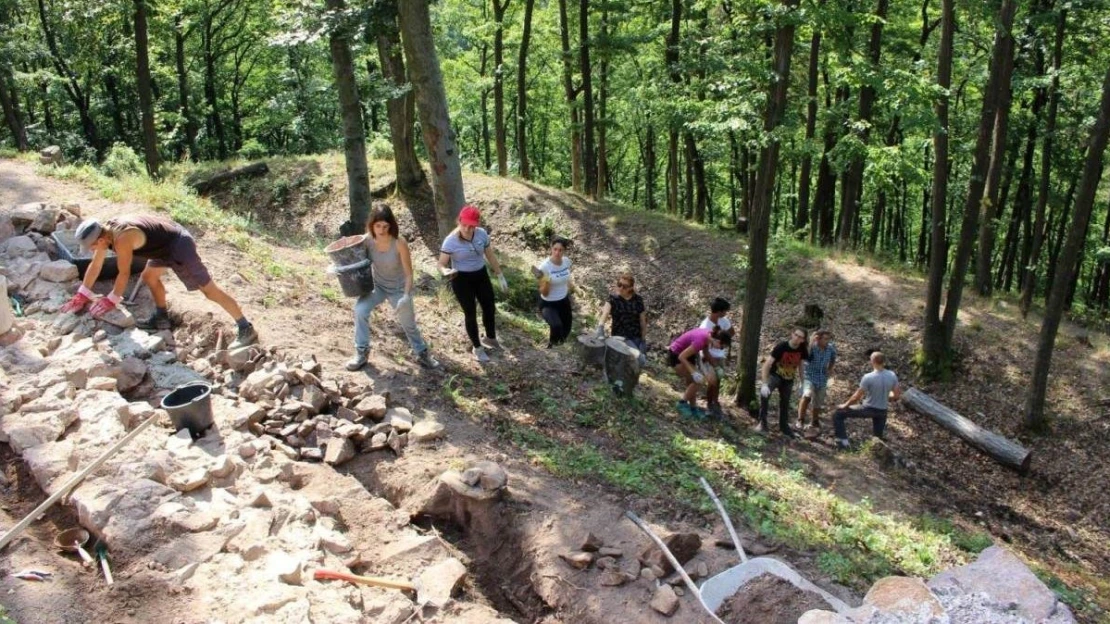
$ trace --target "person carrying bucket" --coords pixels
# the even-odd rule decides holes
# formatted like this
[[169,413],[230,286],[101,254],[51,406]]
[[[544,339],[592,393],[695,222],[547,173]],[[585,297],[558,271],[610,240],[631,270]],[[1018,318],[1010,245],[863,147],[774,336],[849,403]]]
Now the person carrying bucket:
[[[102,223],[95,219],[86,219],[76,228],[75,237],[83,253],[92,252],[92,259],[77,293],[59,310],[64,313],[80,313],[91,303],[90,314],[98,318],[116,308],[122,297],[130,277],[132,256],[147,258],[147,263],[140,277],[150,290],[156,306],[153,316],[136,322],[139,328],[159,330],[172,328],[167,309],[166,291],[159,278],[170,267],[189,291],[199,290],[210,300],[221,306],[237,323],[237,339],[228,347],[233,349],[254,344],[258,339],[257,332],[234,299],[215,284],[197,253],[194,239],[184,227],[164,217],[149,215],[131,215],[111,218]],[[115,252],[118,271],[111,293],[93,303],[95,296],[91,289],[99,276],[109,247]]]
[[[445,239],[442,244],[438,263],[442,274],[450,280],[452,290],[464,312],[466,331],[472,345],[472,351],[476,361],[485,363],[490,360],[484,348],[497,349],[501,346],[496,339],[495,316],[495,298],[491,280],[486,268],[487,264],[493,269],[502,292],[508,292],[508,285],[493,251],[490,236],[486,230],[479,227],[480,213],[474,206],[465,205],[458,215],[458,225]],[[481,307],[485,335],[480,341],[477,320],[477,306]]]
[[384,301],[389,301],[420,365],[429,368],[438,368],[439,364],[432,356],[417,326],[412,293],[414,282],[410,250],[406,240],[399,236],[398,224],[389,206],[376,203],[370,215],[365,242],[370,257],[374,286],[371,292],[360,297],[354,305],[355,337],[355,354],[346,365],[347,370],[357,371],[368,362],[370,331],[369,322],[372,311]]

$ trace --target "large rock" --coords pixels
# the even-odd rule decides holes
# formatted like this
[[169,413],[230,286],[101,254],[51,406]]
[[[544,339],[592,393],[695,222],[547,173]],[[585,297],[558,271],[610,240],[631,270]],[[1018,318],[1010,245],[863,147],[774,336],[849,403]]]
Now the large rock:
[[449,558],[429,567],[422,571],[414,583],[417,588],[417,603],[423,605],[431,605],[437,607],[444,607],[450,600],[452,594],[466,575],[466,566],[456,558]]
[[[680,564],[685,564],[697,554],[701,546],[701,538],[695,533],[675,533],[662,540]],[[663,570],[665,576],[675,571],[670,561],[656,545],[652,544],[641,554],[640,559],[644,566],[648,567],[655,566]]]
[[939,618],[944,615],[944,608],[921,579],[909,577],[886,577],[876,582],[864,597],[865,604],[870,604],[885,614],[914,616],[924,621],[934,617]]
[[25,235],[11,237],[0,245],[0,252],[1,252],[11,257],[32,256],[38,253],[38,250],[33,239]]
[[946,591],[967,594],[981,592],[999,601],[1013,603],[1018,613],[1031,621],[1075,622],[1071,612],[1044,583],[1040,581],[1022,561],[1009,551],[999,546],[992,546],[981,553],[976,561],[964,566],[942,572],[931,579],[927,586],[935,592]]
[[371,395],[363,399],[356,404],[353,409],[362,417],[368,417],[376,420],[380,420],[384,418],[387,412],[387,405],[386,398],[381,395]]
[[409,439],[415,442],[432,442],[446,436],[446,429],[444,425],[438,422],[426,420],[418,422],[414,425],[409,433]]
[[161,350],[164,346],[164,340],[162,336],[139,329],[131,328],[109,338],[109,343],[119,358],[134,357],[144,359],[149,358],[155,352]]
[[40,209],[29,227],[30,230],[48,235],[54,232],[59,218],[59,210],[56,206],[50,205],[46,205]]
[[142,382],[146,375],[147,371],[147,365],[143,360],[133,357],[127,357],[122,360],[120,367],[119,375],[116,380],[119,392],[128,392],[136,387]]
[[39,278],[47,281],[61,283],[78,279],[78,270],[76,266],[70,262],[65,260],[56,260],[43,265],[39,270]]
[[78,458],[72,442],[68,440],[49,442],[27,449],[23,454],[23,458],[35,479],[44,492],[51,495],[54,491],[53,485],[62,485],[60,478],[65,477],[79,468]]
[[60,146],[52,145],[41,150],[39,156],[41,165],[60,165],[64,164],[64,156]]
[[23,338],[7,346],[0,349],[0,368],[10,375],[32,375],[38,373],[47,367],[49,363],[27,339]]
[[349,460],[354,457],[356,452],[354,444],[349,438],[332,438],[328,440],[324,460],[325,462],[332,465],[339,465]]
[[650,603],[650,607],[657,612],[669,617],[673,615],[678,608],[679,604],[678,597],[672,587],[668,584],[662,584],[655,592]]
[[64,432],[78,417],[78,412],[65,401],[50,397],[42,397],[22,406],[19,413],[6,415],[0,423],[0,428],[14,450],[21,454],[28,449],[49,442],[57,441]]

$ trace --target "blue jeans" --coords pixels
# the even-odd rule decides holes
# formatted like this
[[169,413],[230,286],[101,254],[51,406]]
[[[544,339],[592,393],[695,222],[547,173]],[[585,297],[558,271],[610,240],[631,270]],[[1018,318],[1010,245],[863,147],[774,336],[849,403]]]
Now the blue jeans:
[[372,311],[384,301],[388,301],[394,309],[397,320],[405,332],[414,353],[419,354],[426,350],[427,346],[416,324],[414,305],[411,296],[401,308],[396,308],[397,303],[404,294],[403,290],[386,290],[380,287],[375,287],[371,293],[359,298],[354,307],[355,333],[355,347],[362,350],[369,349],[370,343],[370,332],[369,321]]

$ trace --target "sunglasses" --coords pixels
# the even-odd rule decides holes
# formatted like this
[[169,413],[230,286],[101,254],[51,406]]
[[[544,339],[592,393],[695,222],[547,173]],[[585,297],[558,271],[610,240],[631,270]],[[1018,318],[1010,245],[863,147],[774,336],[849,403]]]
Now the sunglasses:
[[620,282],[618,282],[617,285],[618,288],[631,288],[632,286],[631,284]]

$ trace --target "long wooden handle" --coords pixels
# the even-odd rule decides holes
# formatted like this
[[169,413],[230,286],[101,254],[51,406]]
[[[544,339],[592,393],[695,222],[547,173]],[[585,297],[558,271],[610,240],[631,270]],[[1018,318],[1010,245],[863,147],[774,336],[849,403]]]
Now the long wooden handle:
[[362,576],[341,572],[323,569],[317,569],[314,572],[314,580],[341,580],[354,583],[410,591],[416,591],[416,586],[409,582],[393,580],[377,577]]
[[112,585],[114,581],[109,564],[106,556],[102,555],[100,557],[100,565],[106,579],[108,585]]
[[79,484],[86,476],[99,467],[158,418],[157,412],[141,423],[132,431],[106,451],[89,465],[71,478],[49,497],[14,526],[5,533],[0,539],[0,550],[9,543],[47,510]]

